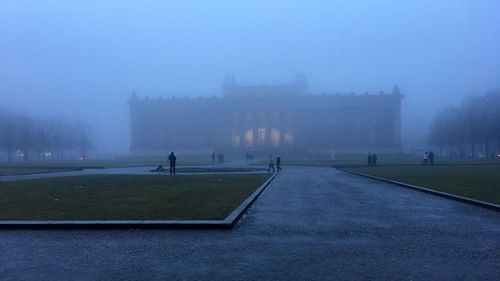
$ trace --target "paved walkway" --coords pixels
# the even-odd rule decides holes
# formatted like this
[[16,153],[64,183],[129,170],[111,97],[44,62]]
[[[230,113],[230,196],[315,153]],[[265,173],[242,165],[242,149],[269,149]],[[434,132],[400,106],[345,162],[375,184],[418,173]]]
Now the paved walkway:
[[261,196],[233,230],[175,230],[59,231],[0,231],[0,280],[6,280],[500,280],[500,213],[400,187],[340,172],[332,168],[314,168],[286,167],[283,171]]

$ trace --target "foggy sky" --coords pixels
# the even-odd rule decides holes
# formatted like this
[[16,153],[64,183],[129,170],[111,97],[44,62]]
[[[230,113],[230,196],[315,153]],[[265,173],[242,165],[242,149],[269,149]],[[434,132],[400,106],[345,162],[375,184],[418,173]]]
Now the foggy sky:
[[141,97],[218,95],[224,75],[230,74],[243,83],[285,83],[292,80],[298,71],[307,75],[310,93],[317,94],[324,92],[389,92],[397,82],[405,96],[403,107],[406,120],[431,116],[441,106],[459,101],[464,95],[481,94],[500,87],[500,0],[399,1],[112,1],[45,1],[0,0],[0,107],[45,116],[66,116],[84,119],[95,129],[101,150],[128,151],[128,113],[126,101],[134,90]]

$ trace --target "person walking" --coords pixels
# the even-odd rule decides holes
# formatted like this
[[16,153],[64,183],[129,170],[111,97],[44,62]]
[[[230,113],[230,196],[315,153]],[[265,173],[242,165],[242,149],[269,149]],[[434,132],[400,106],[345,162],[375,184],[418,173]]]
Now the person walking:
[[429,150],[428,155],[429,160],[430,164],[430,165],[434,165],[434,154],[433,152]]
[[371,166],[372,164],[372,157],[371,153],[369,153],[367,159],[368,166]]
[[173,175],[171,174],[175,175],[176,157],[174,154],[174,152],[171,152],[168,158],[169,159],[170,167],[170,174]]
[[270,172],[272,168],[273,174],[275,171],[274,164],[274,160],[272,156],[273,155],[269,155],[269,161],[268,172]]
[[277,172],[281,171],[281,158],[279,154],[276,159],[276,166]]

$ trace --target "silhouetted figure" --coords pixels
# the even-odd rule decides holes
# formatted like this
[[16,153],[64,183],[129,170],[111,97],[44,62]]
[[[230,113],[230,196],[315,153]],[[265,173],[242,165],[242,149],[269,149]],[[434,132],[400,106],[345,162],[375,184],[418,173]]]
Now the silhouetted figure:
[[427,165],[428,163],[428,158],[429,154],[427,150],[424,154],[423,165]]
[[170,172],[171,176],[173,173],[175,176],[176,157],[174,154],[174,152],[171,152],[168,158],[169,159],[170,167]]
[[281,171],[281,158],[279,154],[276,159],[276,168],[278,172]]
[[431,151],[429,151],[428,154],[430,165],[434,165],[434,153]]
[[164,169],[163,164],[161,164],[153,171],[161,172],[165,171],[165,167]]
[[211,155],[212,163],[213,164],[215,164],[215,154],[213,151]]
[[218,153],[217,157],[219,162],[219,163],[223,163],[224,161],[224,157],[223,153]]
[[367,162],[368,166],[371,166],[372,164],[372,157],[371,153],[369,153],[367,158]]
[[269,155],[269,161],[268,172],[270,172],[272,168],[273,174],[275,171],[274,164],[274,160],[272,156],[273,155]]
[[372,165],[375,166],[377,165],[377,159],[378,159],[376,154],[374,153],[372,156]]

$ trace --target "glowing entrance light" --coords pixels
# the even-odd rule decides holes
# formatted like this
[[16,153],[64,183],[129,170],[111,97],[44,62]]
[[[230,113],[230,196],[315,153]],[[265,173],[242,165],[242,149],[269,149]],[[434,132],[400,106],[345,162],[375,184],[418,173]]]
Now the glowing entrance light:
[[285,133],[284,136],[284,140],[285,144],[290,145],[292,145],[294,140],[293,134],[292,136],[290,133]]
[[260,142],[264,142],[266,138],[266,129],[264,128],[258,128],[258,141]]
[[271,129],[271,142],[273,146],[279,146],[281,138],[281,135],[279,130],[277,129]]
[[253,131],[254,130],[250,129],[245,132],[245,145],[249,147],[252,147],[253,145]]
[[17,149],[15,152],[15,157],[18,159],[20,159],[24,158],[24,151],[20,149]]
[[240,130],[237,129],[233,129],[232,132],[232,146],[235,147],[239,147],[241,145],[240,134],[241,134]]
[[240,136],[238,135],[233,135],[232,143],[233,147],[239,147],[240,145]]

